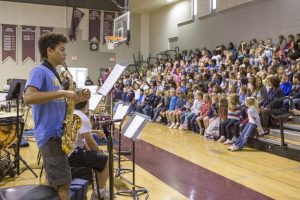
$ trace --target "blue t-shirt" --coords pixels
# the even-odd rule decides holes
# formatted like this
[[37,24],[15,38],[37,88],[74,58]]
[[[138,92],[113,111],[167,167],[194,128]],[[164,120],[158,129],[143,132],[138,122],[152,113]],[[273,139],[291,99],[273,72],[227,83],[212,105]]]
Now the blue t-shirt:
[[291,92],[292,88],[292,84],[289,82],[285,82],[287,83],[280,83],[280,88],[284,91],[284,95],[287,96],[289,96]]
[[169,109],[168,110],[170,111],[175,110],[176,105],[178,97],[176,96],[172,96],[170,99]]
[[[55,137],[62,137],[63,133],[63,124],[66,113],[66,103],[64,98],[53,100],[43,104],[36,104],[32,105],[32,113],[35,126],[34,131],[35,138],[37,142],[39,148],[43,147],[49,140],[50,138]],[[41,92],[47,92],[61,90],[62,88],[60,83],[55,74],[45,66],[41,64],[34,68],[31,72],[26,84],[26,88],[30,86],[37,88]]]

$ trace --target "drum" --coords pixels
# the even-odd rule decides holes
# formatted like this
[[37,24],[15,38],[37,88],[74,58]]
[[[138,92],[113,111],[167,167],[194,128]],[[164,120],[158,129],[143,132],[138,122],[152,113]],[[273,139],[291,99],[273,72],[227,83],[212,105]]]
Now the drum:
[[[15,117],[11,117],[9,118],[0,118],[0,149],[3,149],[12,145],[17,139],[17,133],[16,129],[17,125],[17,118]],[[21,129],[21,126],[20,127]]]

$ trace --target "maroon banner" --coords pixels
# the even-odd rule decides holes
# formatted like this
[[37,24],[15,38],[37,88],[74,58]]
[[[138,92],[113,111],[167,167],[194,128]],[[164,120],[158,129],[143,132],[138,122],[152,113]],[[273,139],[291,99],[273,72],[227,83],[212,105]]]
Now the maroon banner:
[[78,26],[82,19],[84,15],[84,13],[76,8],[73,8],[72,16],[71,27],[70,33],[69,37],[71,41],[76,41],[76,33]]
[[89,42],[94,39],[100,42],[100,29],[101,15],[101,11],[93,9],[92,9],[90,10],[89,11]]
[[35,62],[35,39],[36,27],[32,26],[22,26],[22,60],[23,64],[27,59],[31,58],[30,59]]
[[103,42],[106,43],[105,38],[105,36],[108,36],[113,35],[113,30],[115,15],[116,15],[115,12],[104,11],[103,24]]
[[3,63],[9,58],[11,58],[15,63],[16,61],[16,25],[14,25],[2,24],[2,63]]
[[40,36],[44,34],[49,32],[53,32],[54,28],[52,27],[40,27]]

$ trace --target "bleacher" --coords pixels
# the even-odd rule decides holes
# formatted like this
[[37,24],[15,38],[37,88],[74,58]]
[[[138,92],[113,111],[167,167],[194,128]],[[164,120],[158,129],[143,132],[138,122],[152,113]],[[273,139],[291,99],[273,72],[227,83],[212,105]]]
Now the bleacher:
[[[286,113],[280,116],[273,116],[277,122],[277,128],[271,128],[269,134],[264,135],[261,137],[254,137],[250,138],[248,142],[248,146],[259,150],[264,151],[298,161],[300,161],[300,116],[293,114],[289,110],[289,113]],[[138,66],[144,64],[148,67],[154,64],[152,62],[167,60],[176,60],[180,54],[179,47],[175,47],[175,50],[166,50],[159,53],[154,57],[152,57],[151,53],[147,59],[147,62],[135,62],[135,65]],[[280,123],[282,119],[282,126],[281,128]],[[144,56],[139,55],[139,59]]]

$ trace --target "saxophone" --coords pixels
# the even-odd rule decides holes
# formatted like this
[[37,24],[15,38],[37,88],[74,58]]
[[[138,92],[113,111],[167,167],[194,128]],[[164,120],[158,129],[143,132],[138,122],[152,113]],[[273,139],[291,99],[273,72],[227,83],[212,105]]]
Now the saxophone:
[[[81,119],[78,115],[74,114],[75,103],[73,99],[68,99],[66,100],[67,104],[67,108],[66,115],[64,123],[64,134],[62,138],[62,147],[63,151],[67,154],[71,153],[74,147],[74,144],[77,138],[78,132],[82,124],[82,120]],[[74,91],[75,93],[75,88],[72,75],[68,69],[67,65],[64,63],[63,67],[68,74],[70,81],[69,91]]]

